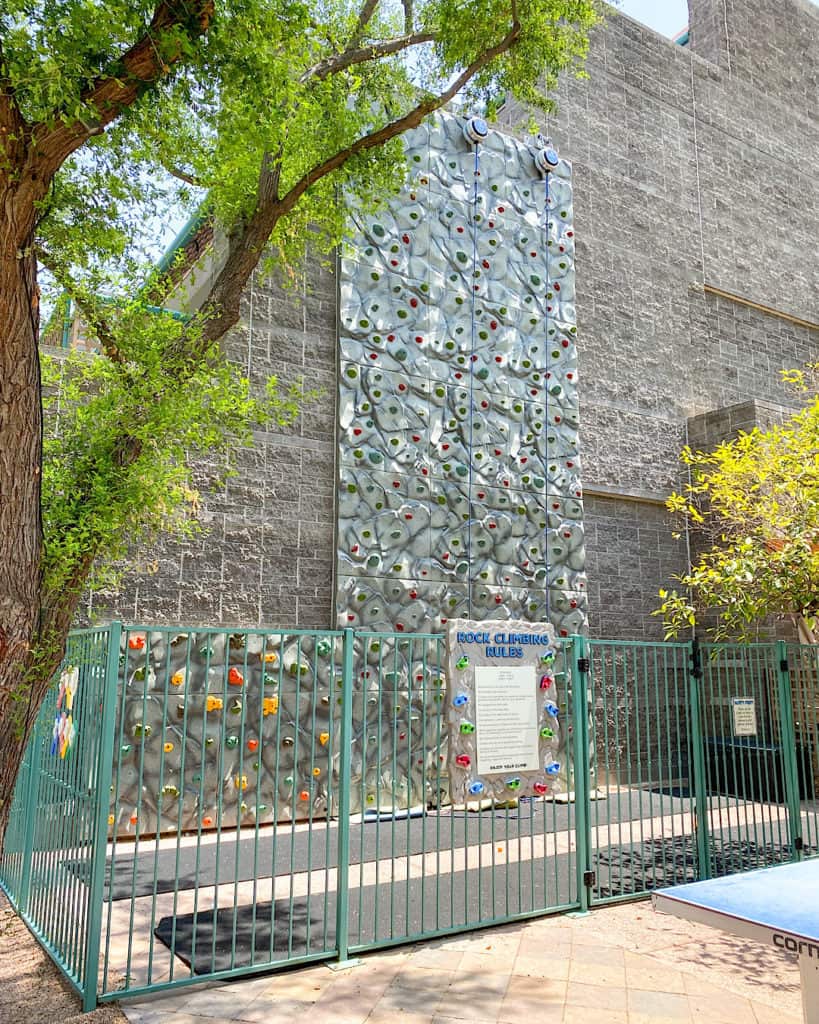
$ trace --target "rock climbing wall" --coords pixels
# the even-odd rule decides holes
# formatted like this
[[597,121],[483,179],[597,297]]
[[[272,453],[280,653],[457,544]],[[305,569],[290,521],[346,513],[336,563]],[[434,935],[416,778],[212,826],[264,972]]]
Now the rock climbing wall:
[[414,182],[380,213],[356,220],[358,235],[341,261],[337,616],[339,624],[389,631],[440,630],[449,618],[509,618],[552,623],[560,637],[583,629],[587,612],[579,458],[573,228],[571,170],[564,160],[545,181],[536,168],[533,147],[494,131],[477,148],[465,139],[462,119],[440,113],[406,139]]

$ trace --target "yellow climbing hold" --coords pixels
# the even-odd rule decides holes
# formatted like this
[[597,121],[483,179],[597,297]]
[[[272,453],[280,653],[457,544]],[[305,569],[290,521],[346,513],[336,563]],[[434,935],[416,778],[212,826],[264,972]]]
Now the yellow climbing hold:
[[263,659],[266,664],[275,664],[278,660],[279,654],[275,651],[268,651],[264,652]]
[[322,732],[319,736],[319,741],[322,746],[326,746],[330,738],[330,734],[326,732]]
[[115,822],[115,817],[113,814],[109,814],[108,819],[108,824],[109,826],[113,826]]
[[173,674],[170,681],[173,686],[178,687],[182,685],[185,681],[185,672],[180,670]]
[[223,699],[209,695],[206,702],[206,708],[208,712],[223,709]]
[[243,774],[240,778],[238,775],[234,777],[234,784],[236,788],[243,791],[247,789],[248,783],[247,776]]
[[278,708],[278,698],[274,696],[272,697],[267,697],[263,698],[263,717],[277,714]]
[[175,745],[171,742],[166,742],[163,748],[166,753],[173,751]]
[[312,775],[318,777],[321,773],[321,769],[318,767],[314,767],[312,770]]

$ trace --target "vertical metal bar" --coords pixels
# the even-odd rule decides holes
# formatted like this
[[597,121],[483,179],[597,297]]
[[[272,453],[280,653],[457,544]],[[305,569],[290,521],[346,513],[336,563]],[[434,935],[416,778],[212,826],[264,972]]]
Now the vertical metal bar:
[[349,878],[350,856],[350,810],[353,677],[354,631],[347,627],[344,631],[343,646],[342,694],[339,764],[339,798],[336,928],[336,944],[339,963],[349,961]]
[[691,748],[694,790],[695,825],[698,865],[698,878],[705,879],[710,878],[709,837],[709,826],[704,753],[701,720],[700,688],[702,677],[701,652],[698,641],[694,639],[688,646],[690,667],[688,677],[691,737]]
[[586,671],[581,671],[581,661],[587,659],[587,642],[585,637],[574,635],[570,638],[571,645],[572,713],[574,720],[574,781],[575,803],[577,892],[581,911],[586,912],[589,907],[589,890],[584,876],[590,868],[590,851],[591,841],[589,816],[588,765],[588,703]]
[[795,734],[791,684],[786,645],[784,641],[778,641],[776,645],[778,688],[783,766],[788,814],[788,830],[792,860],[801,860],[802,833]]
[[28,743],[28,774],[25,781],[25,794],[23,802],[25,825],[22,859],[22,875],[17,900],[17,910],[21,915],[28,914],[35,828],[37,820],[36,803],[36,791],[40,766],[39,747],[39,719],[35,725]]
[[103,891],[106,861],[107,829],[110,790],[112,777],[119,666],[119,657],[122,628],[120,621],[113,621],[109,628],[99,742],[95,775],[96,791],[96,817],[92,856],[85,966],[83,974],[83,1011],[87,1013],[96,1008],[103,905]]

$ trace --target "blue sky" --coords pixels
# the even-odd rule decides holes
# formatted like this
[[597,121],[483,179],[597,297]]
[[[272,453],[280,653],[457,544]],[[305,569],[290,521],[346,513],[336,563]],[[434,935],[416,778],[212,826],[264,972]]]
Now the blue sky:
[[[667,36],[672,37],[686,27],[688,18],[687,0],[623,0],[619,6],[622,11],[637,20],[653,28],[657,31]],[[819,0],[812,0],[813,3],[819,5]]]
[[675,35],[686,27],[688,19],[688,9],[686,0],[623,0],[619,7],[623,12],[663,34],[670,37]]

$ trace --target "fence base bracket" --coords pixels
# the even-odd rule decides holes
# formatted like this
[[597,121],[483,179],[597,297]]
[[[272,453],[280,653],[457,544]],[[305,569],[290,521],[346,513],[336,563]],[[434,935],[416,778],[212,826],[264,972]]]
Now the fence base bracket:
[[364,962],[361,958],[351,958],[349,959],[332,962],[328,962],[326,965],[332,972],[338,972],[361,966]]
[[566,913],[564,916],[571,919],[590,917],[591,911],[586,910],[584,911],[574,911]]

